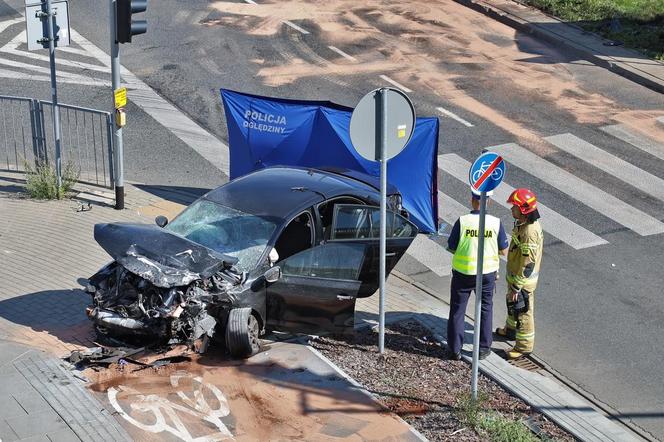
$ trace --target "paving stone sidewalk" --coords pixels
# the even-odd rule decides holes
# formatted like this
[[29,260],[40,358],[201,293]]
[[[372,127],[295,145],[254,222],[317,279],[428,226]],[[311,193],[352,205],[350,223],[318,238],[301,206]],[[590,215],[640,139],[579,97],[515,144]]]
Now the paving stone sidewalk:
[[[74,200],[42,202],[21,198],[22,175],[0,172],[0,281],[0,345],[28,345],[33,348],[46,350],[50,354],[33,352],[30,360],[16,361],[16,354],[0,350],[0,401],[9,388],[18,388],[16,395],[24,391],[38,391],[51,407],[51,411],[42,403],[42,411],[48,414],[51,427],[43,428],[36,440],[87,440],[76,429],[79,421],[107,419],[102,408],[90,416],[62,417],[64,404],[50,404],[47,384],[43,384],[44,372],[51,370],[53,380],[62,375],[52,356],[62,356],[77,348],[92,346],[93,330],[84,313],[90,297],[81,291],[77,279],[88,277],[110,259],[93,239],[94,223],[118,221],[151,223],[157,214],[163,214],[171,218],[196,196],[180,190],[127,185],[126,210],[116,211],[104,194],[92,189],[82,193]],[[631,434],[599,413],[586,401],[552,379],[512,366],[494,353],[479,366],[483,372],[541,411],[581,440],[594,441],[623,441],[638,440]],[[388,281],[386,309],[387,320],[413,316],[430,328],[444,341],[448,305],[420,288],[406,276],[395,272]],[[378,296],[358,300],[358,319],[368,321],[377,319]],[[0,424],[0,439],[7,440],[29,436],[3,420]],[[71,439],[58,439],[59,432],[77,436]],[[22,387],[12,387],[13,380],[17,380]],[[98,440],[107,440],[108,435],[100,435]],[[86,201],[94,201],[89,210]],[[13,404],[11,400],[0,403]],[[94,404],[87,408],[94,411]]]

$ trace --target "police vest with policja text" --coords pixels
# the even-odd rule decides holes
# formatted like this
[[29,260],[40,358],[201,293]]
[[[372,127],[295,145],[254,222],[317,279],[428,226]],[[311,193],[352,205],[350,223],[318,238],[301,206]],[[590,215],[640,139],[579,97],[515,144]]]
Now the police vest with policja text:
[[[473,213],[459,217],[460,231],[460,235],[458,244],[452,260],[452,268],[458,272],[467,275],[477,275],[477,259],[479,232],[479,214],[471,214]],[[495,272],[499,269],[499,261],[498,238],[500,226],[500,220],[496,217],[487,214],[485,219],[483,273],[484,274]]]

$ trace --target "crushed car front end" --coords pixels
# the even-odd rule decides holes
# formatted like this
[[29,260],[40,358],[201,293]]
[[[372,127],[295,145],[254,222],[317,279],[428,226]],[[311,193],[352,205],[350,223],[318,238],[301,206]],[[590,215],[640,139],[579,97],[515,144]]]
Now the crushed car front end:
[[184,343],[192,345],[198,340],[213,337],[218,322],[223,321],[243,290],[246,276],[234,268],[235,258],[218,253],[156,226],[136,224],[111,223],[96,225],[94,234],[98,243],[115,259],[90,278],[86,290],[92,295],[92,304],[87,311],[88,317],[93,321],[96,330],[100,335],[124,342],[144,345],[148,343],[155,344]]

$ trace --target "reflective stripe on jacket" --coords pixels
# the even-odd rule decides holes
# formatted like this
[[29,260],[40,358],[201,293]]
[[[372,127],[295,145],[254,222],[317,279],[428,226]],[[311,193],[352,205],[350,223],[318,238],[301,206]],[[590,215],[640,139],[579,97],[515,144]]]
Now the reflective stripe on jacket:
[[512,290],[517,291],[524,289],[528,291],[533,291],[537,285],[542,256],[543,246],[543,234],[539,220],[535,222],[517,226],[513,229],[511,241],[508,254],[506,279]]
[[[468,275],[477,275],[477,257],[479,237],[479,215],[470,213],[459,218],[460,232],[459,242],[452,260],[452,268],[458,272]],[[498,238],[500,224],[500,220],[496,217],[490,215],[486,215],[485,222],[485,230],[483,274],[493,273],[499,269],[499,261]]]

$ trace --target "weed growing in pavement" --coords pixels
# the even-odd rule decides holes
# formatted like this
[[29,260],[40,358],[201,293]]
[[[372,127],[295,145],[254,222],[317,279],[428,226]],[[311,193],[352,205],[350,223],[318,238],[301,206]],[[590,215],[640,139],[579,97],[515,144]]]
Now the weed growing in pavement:
[[540,440],[524,425],[518,421],[511,420],[495,412],[482,413],[479,423],[479,427],[487,433],[492,442],[532,442]]
[[470,394],[465,394],[458,399],[456,406],[456,416],[462,423],[475,431],[479,433],[485,433],[492,442],[525,442],[538,441],[539,439],[531,433],[529,429],[520,422],[509,419],[494,411],[488,410],[486,406],[487,396],[479,392],[477,400],[473,400]]
[[486,409],[485,405],[487,398],[485,394],[479,391],[477,400],[474,400],[470,394],[463,394],[458,400],[456,406],[456,414],[458,419],[465,425],[474,429],[478,428],[482,416]]
[[79,178],[79,171],[75,165],[70,162],[65,165],[62,172],[62,185],[58,188],[57,179],[57,175],[54,167],[43,163],[34,166],[25,161],[24,165],[26,172],[26,190],[29,196],[38,199],[62,199],[72,188]]

